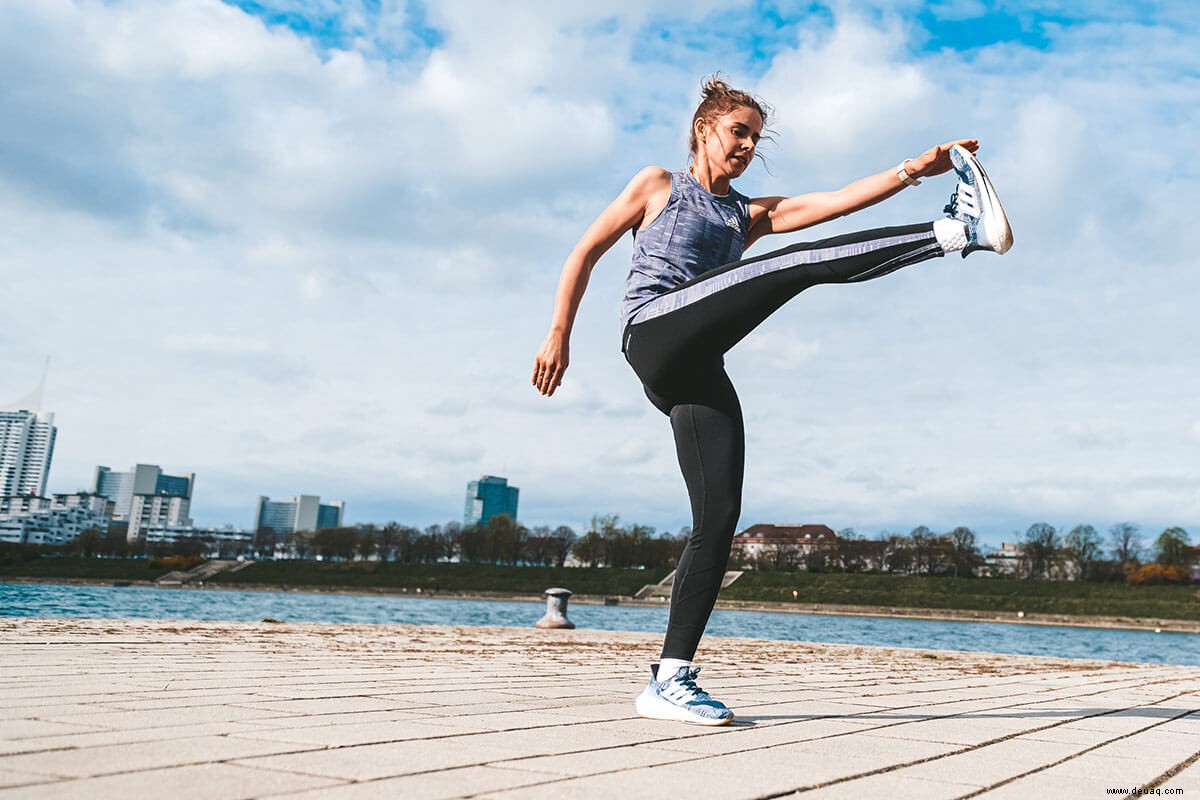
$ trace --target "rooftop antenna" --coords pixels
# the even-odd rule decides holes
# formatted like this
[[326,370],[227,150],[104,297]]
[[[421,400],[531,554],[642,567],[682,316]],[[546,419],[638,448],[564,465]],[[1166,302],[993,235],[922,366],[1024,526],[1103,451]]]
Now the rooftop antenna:
[[20,411],[24,410],[29,411],[40,412],[42,407],[45,385],[47,378],[50,361],[50,357],[47,355],[41,380],[30,394],[18,400],[5,408],[0,408],[0,411]]

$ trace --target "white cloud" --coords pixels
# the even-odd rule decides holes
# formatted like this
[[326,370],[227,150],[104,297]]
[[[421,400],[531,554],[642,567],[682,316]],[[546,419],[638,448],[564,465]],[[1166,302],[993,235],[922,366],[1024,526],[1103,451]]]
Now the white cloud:
[[777,55],[758,88],[777,108],[778,127],[785,135],[783,147],[803,146],[815,162],[856,156],[859,163],[899,130],[910,129],[917,117],[911,112],[935,102],[932,76],[927,76],[919,66],[903,60],[904,34],[898,21],[892,21],[880,29],[852,15],[842,16],[831,33],[823,31],[802,36],[795,49]]

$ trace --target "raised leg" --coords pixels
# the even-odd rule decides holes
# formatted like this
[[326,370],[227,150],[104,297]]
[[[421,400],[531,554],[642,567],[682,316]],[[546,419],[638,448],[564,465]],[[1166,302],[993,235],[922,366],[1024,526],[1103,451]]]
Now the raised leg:
[[725,353],[791,298],[810,286],[826,283],[863,282],[944,253],[933,232],[932,223],[859,232],[808,243],[800,243],[772,253],[722,266],[654,299],[639,310],[626,332],[625,353],[645,384],[652,386],[664,377],[662,370],[676,371],[680,365],[708,361]]

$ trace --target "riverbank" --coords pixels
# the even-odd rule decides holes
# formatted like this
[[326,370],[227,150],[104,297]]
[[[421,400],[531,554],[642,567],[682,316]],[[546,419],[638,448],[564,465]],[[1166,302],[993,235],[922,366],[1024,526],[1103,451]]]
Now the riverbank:
[[[720,598],[715,606],[718,610],[820,615],[991,623],[1200,634],[1200,621],[1149,617],[1086,615],[983,611],[966,609],[914,608],[890,606],[730,600]],[[305,586],[223,583],[160,587],[152,581],[72,578],[68,579],[0,577],[0,582],[59,585],[156,587],[165,590],[220,590],[378,596],[437,599],[492,600],[539,603],[543,600],[541,595],[499,592],[469,592],[409,591],[387,587],[323,586]],[[638,600],[630,596],[574,594],[569,603],[584,605],[616,605],[638,607],[662,607],[666,601],[658,599]]]

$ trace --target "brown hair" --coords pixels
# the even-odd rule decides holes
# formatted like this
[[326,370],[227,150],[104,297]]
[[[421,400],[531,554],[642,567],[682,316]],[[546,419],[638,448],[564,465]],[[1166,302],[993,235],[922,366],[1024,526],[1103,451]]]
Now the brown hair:
[[693,117],[689,138],[689,149],[694,155],[698,146],[695,130],[697,121],[703,121],[710,124],[718,118],[740,107],[746,107],[757,111],[762,119],[764,127],[768,124],[772,109],[763,101],[746,92],[732,88],[716,74],[702,83],[702,99]]

